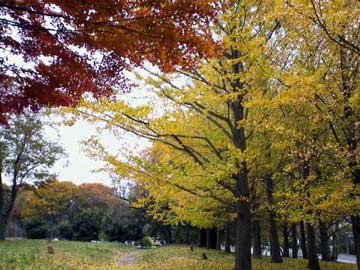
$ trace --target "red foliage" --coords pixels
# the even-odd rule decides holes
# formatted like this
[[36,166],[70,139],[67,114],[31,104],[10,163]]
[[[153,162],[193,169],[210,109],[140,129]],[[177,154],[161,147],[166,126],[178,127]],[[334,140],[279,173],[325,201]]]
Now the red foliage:
[[138,66],[148,61],[166,71],[170,71],[180,66],[188,69],[195,66],[197,59],[210,56],[214,50],[209,25],[217,16],[216,1],[188,0],[84,0],[80,1],[66,0],[6,0],[0,2],[0,121],[5,122],[7,112],[21,112],[26,106],[36,110],[44,106],[75,105],[80,99],[84,92],[90,92],[96,97],[110,94],[114,88],[125,90],[128,85],[123,73],[124,69],[130,66]]

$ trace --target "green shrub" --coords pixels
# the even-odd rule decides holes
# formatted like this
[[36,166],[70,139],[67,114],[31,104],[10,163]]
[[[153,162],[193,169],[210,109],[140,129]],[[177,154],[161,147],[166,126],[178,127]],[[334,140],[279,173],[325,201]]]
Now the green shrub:
[[148,236],[144,236],[140,242],[140,245],[144,247],[152,247],[153,243],[152,239]]

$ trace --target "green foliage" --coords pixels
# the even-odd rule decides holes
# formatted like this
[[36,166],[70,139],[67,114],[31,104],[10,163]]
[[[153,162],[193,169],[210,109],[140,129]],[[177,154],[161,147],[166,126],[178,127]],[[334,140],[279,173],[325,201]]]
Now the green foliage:
[[127,240],[135,241],[141,239],[143,235],[142,229],[146,222],[145,218],[141,210],[134,209],[127,206],[129,205],[117,204],[104,219],[103,224],[104,225],[103,229],[109,241],[118,241],[123,242]]
[[103,214],[101,210],[97,208],[91,208],[87,209],[84,209],[74,216],[72,223],[73,238],[82,241],[99,240],[99,235],[101,231],[102,227],[102,222]]
[[152,239],[148,236],[144,236],[139,242],[139,245],[146,248],[152,247],[153,243]]
[[47,237],[49,232],[49,226],[45,220],[43,220],[36,218],[32,218],[24,221],[24,228],[26,232],[26,236],[31,239],[43,239]]
[[8,127],[0,126],[0,139],[1,143],[0,152],[0,161],[2,165],[2,172],[11,178],[15,176],[15,179],[18,185],[22,184],[28,181],[38,182],[41,180],[51,179],[53,175],[49,173],[49,168],[52,167],[56,160],[64,154],[63,149],[56,143],[48,141],[43,134],[43,124],[37,115],[33,114],[27,114],[15,117],[15,116],[10,119]]

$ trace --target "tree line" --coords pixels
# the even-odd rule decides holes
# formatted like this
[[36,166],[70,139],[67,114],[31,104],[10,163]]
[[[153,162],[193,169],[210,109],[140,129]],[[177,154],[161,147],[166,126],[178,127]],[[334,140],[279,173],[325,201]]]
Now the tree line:
[[155,101],[137,106],[123,99],[115,100],[85,101],[76,108],[68,110],[75,118],[80,117],[89,121],[106,123],[105,127],[118,134],[121,130],[146,139],[153,143],[139,154],[129,154],[119,159],[93,139],[88,142],[89,152],[107,162],[111,171],[121,177],[132,179],[144,189],[144,195],[135,205],[147,208],[147,213],[157,219],[170,224],[187,223],[203,228],[220,228],[235,220],[235,269],[251,270],[251,228],[267,222],[272,262],[281,263],[282,259],[279,241],[280,223],[302,236],[303,254],[308,258],[308,268],[316,270],[320,268],[316,250],[317,232],[319,228],[325,260],[329,258],[328,228],[350,222],[354,239],[354,249],[359,261],[359,150],[358,146],[359,100],[359,56],[357,40],[359,12],[345,2],[300,1],[280,2],[234,1],[224,7],[224,12],[212,30],[221,41],[218,55],[208,59],[191,71],[180,68],[169,75],[148,67],[137,75],[137,84],[156,95]]
[[[6,3],[1,6],[1,12],[10,13],[11,19],[1,20],[2,29],[16,28],[25,36],[56,49],[49,51],[47,46],[40,48],[34,53],[7,36],[2,43],[16,52],[21,49],[37,63],[39,55],[46,55],[55,60],[48,67],[41,65],[33,77],[16,72],[16,66],[9,65],[15,72],[6,74],[1,90],[5,94],[5,112],[18,112],[27,105],[35,109],[45,105],[74,105],[80,102],[81,95],[87,88],[96,96],[111,96],[95,101],[89,98],[72,111],[74,119],[81,118],[105,123],[104,127],[118,134],[120,129],[149,140],[153,144],[139,155],[127,155],[119,159],[93,140],[89,141],[89,152],[107,162],[112,173],[135,180],[143,191],[135,205],[146,208],[149,215],[168,224],[188,223],[203,228],[221,227],[235,220],[235,270],[251,270],[251,226],[259,220],[268,222],[272,261],[280,263],[279,224],[300,224],[300,233],[306,233],[306,248],[310,269],[320,269],[316,252],[316,230],[334,224],[351,223],[354,240],[354,247],[360,269],[359,164],[359,38],[359,4],[351,1],[319,1],[315,0],[269,1],[241,0],[236,1],[146,1],[132,5],[126,1],[120,3],[108,1],[110,8],[104,9],[100,3],[87,2],[82,6],[73,6],[56,0],[57,9],[32,3],[30,9],[20,4]],[[105,91],[120,86],[123,69],[142,66],[146,60],[157,66],[162,72],[144,67],[148,75],[137,74],[138,84],[157,95],[153,103],[137,106],[118,99]],[[90,55],[79,55],[77,50],[68,51],[69,59],[77,59],[83,65],[63,60],[63,48],[54,45],[85,47]],[[55,90],[53,102],[34,96],[35,88]],[[88,61],[87,56],[103,53],[105,62]],[[44,16],[52,19],[53,30],[46,29]],[[57,73],[52,71],[64,63],[68,71]],[[66,83],[50,74],[66,74]],[[23,93],[19,99],[8,93]],[[95,63],[96,70],[92,66],[82,67],[87,63]],[[21,20],[28,14],[32,14],[29,20]],[[6,114],[2,112],[2,121],[6,122]],[[101,68],[103,64],[114,69]]]

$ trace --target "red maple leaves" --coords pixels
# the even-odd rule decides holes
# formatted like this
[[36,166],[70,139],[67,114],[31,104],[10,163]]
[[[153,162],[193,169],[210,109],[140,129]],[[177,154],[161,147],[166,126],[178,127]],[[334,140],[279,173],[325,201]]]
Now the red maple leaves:
[[21,1],[1,1],[0,6],[0,121],[4,122],[8,113],[18,113],[27,107],[37,110],[44,106],[69,106],[77,104],[85,92],[92,93],[95,97],[109,95],[116,89],[126,90],[128,86],[123,71],[128,67],[142,65],[146,60],[166,71],[170,71],[179,66],[183,68],[193,68],[199,58],[211,56],[214,51],[209,25],[217,16],[216,1],[172,0],[140,0],[136,1],[122,0],[84,0],[80,1],[64,0],[23,0]]

